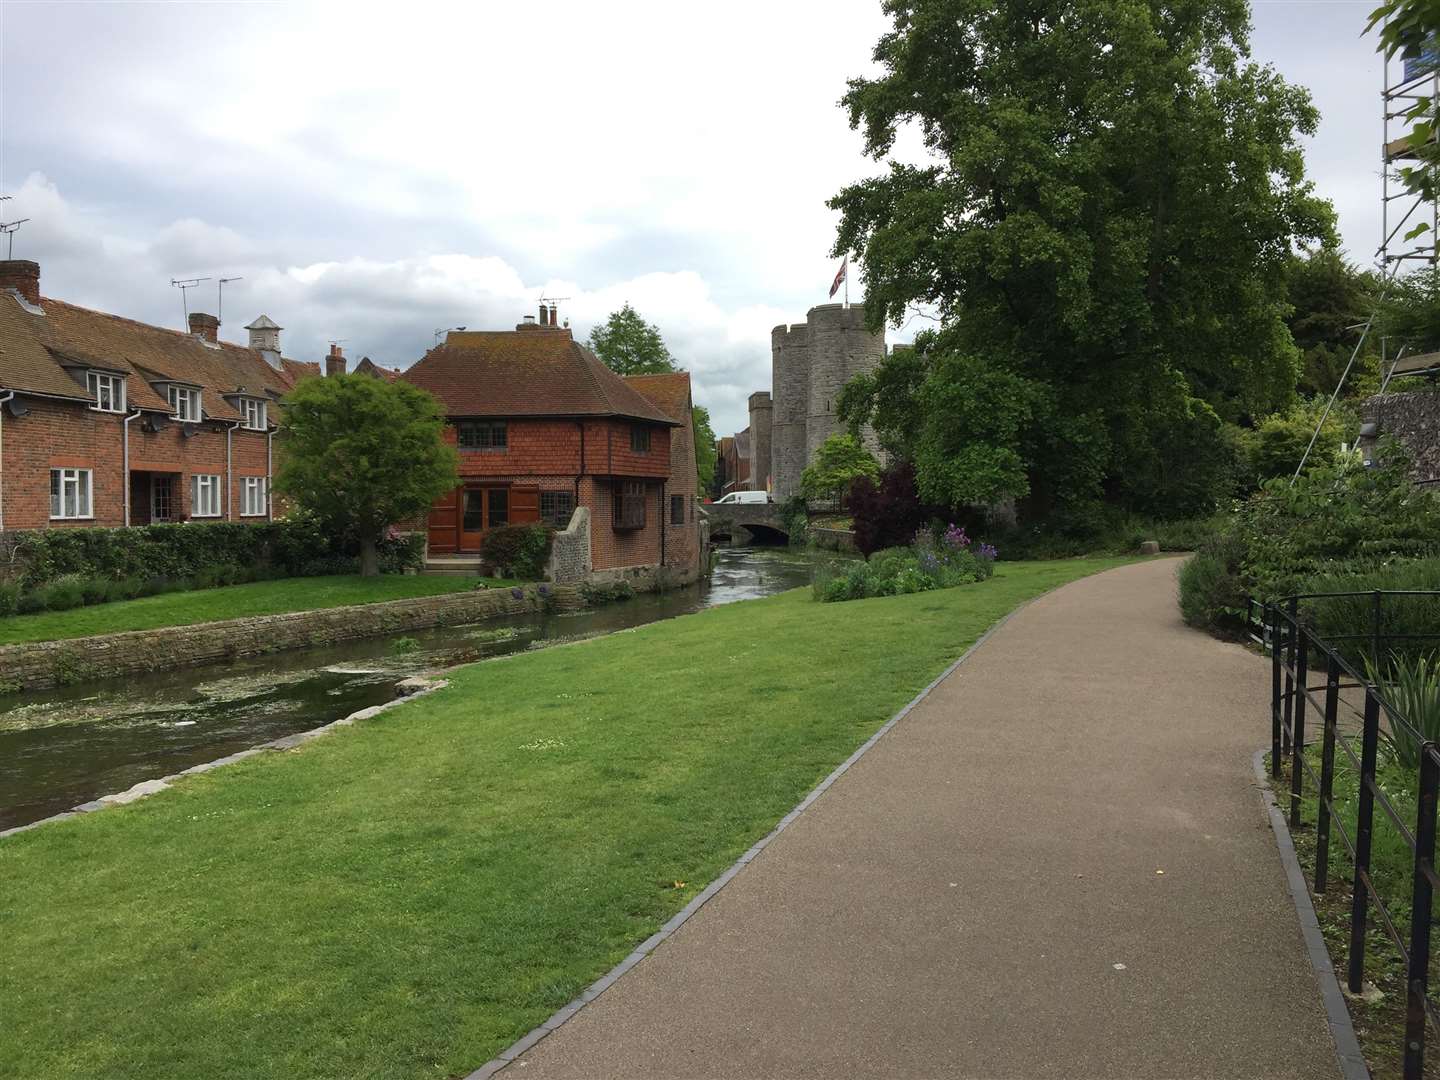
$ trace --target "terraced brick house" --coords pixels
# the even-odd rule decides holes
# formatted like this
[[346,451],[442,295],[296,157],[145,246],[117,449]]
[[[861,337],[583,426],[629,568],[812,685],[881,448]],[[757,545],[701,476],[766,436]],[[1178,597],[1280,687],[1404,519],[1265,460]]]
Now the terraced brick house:
[[477,566],[484,534],[500,526],[544,521],[557,529],[588,532],[583,558],[588,576],[620,576],[666,567],[686,581],[699,571],[699,528],[693,506],[696,489],[688,375],[658,381],[625,380],[608,369],[542,306],[539,320],[530,315],[512,331],[453,331],[401,377],[437,396],[449,417],[445,437],[459,450],[461,483],[433,506],[425,522],[431,568]]
[[[182,521],[263,521],[272,517],[278,400],[301,378],[320,374],[319,365],[290,360],[279,353],[280,327],[263,315],[249,325],[249,348],[218,341],[219,319],[200,312],[189,314],[189,333],[170,330],[41,296],[39,264],[23,260],[0,261],[0,530],[129,525]],[[344,357],[333,347],[326,369],[344,371]]]

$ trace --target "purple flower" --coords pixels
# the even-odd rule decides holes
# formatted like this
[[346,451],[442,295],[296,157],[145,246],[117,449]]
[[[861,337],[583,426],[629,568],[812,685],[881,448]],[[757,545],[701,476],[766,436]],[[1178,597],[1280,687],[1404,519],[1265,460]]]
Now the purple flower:
[[540,596],[545,597],[550,596],[550,587],[546,584],[542,584],[538,586],[538,592]]
[[523,588],[515,587],[511,589],[512,597],[516,599],[523,599],[524,595]]
[[993,560],[998,557],[998,551],[994,546],[988,543],[982,543],[979,547],[978,552],[979,556],[983,559]]
[[963,549],[969,546],[970,540],[963,528],[951,523],[943,535],[943,541],[945,545],[953,550]]

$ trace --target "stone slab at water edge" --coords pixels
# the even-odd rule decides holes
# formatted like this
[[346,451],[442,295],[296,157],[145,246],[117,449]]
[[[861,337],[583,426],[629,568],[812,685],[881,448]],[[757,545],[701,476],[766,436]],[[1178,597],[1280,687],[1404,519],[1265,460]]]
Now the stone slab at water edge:
[[559,612],[574,611],[586,606],[577,587],[553,585],[531,587],[481,590],[436,596],[80,638],[0,647],[0,679],[24,689],[37,689],[176,666],[193,665],[440,626],[463,625],[488,618],[550,610]]

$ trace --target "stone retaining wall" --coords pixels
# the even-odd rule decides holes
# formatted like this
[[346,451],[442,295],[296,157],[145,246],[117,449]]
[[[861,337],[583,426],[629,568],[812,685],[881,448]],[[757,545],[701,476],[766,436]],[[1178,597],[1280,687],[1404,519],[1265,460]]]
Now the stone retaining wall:
[[807,530],[807,537],[814,546],[827,550],[854,554],[858,554],[854,532],[850,530],[844,530],[812,527]]
[[20,644],[0,647],[0,686],[18,683],[22,689],[35,689],[164,668],[195,665],[433,627],[467,624],[492,617],[537,612],[548,606],[553,610],[570,611],[586,606],[578,587],[559,585],[533,586],[478,590],[437,596],[71,639],[63,641]]

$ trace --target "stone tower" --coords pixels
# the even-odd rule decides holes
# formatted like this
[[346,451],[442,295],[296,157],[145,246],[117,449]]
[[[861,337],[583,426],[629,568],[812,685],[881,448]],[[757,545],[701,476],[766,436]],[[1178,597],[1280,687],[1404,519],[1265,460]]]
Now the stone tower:
[[771,448],[774,498],[784,502],[799,493],[801,473],[827,438],[846,429],[835,411],[840,391],[852,376],[878,368],[886,353],[883,333],[873,333],[866,328],[863,305],[826,304],[809,309],[806,322],[772,329],[773,422]]
[[751,439],[750,444],[750,475],[752,488],[763,491],[773,479],[772,447],[773,443],[773,411],[771,393],[758,390],[749,397],[749,410]]

